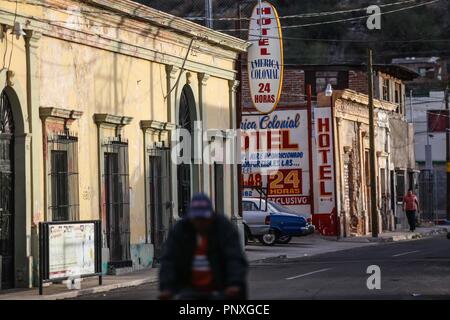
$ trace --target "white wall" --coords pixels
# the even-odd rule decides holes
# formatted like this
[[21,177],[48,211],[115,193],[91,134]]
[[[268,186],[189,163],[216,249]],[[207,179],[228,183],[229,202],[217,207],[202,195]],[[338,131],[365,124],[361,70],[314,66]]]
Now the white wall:
[[[407,110],[406,114],[408,121],[411,121],[411,101],[412,103],[412,118],[414,125],[415,137],[415,145],[416,161],[420,162],[425,161],[425,146],[427,143],[427,110],[436,110],[445,109],[444,92],[440,91],[441,92],[430,92],[429,97],[413,97],[412,100],[408,96],[407,101]],[[432,146],[432,157],[433,161],[446,161],[445,140],[445,133],[432,133],[433,137],[428,140]]]

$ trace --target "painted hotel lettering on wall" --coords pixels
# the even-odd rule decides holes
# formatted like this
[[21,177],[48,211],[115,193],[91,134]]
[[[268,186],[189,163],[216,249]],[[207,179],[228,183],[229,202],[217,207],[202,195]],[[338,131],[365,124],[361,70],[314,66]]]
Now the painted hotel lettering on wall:
[[330,125],[330,118],[318,118],[318,152],[320,160],[321,165],[319,165],[319,181],[320,189],[319,187],[321,197],[331,197],[333,193],[327,187],[326,182],[332,180],[332,171],[330,163],[331,159],[330,158],[331,145],[330,132],[331,134]]
[[266,114],[271,112],[277,107],[281,93],[284,67],[283,64],[283,48],[281,28],[277,12],[275,8],[270,3],[263,1],[262,3],[255,6],[250,22],[249,31],[249,41],[253,44],[249,47],[247,64],[249,79],[249,83],[253,104],[258,111]]
[[316,150],[316,168],[314,172],[315,177],[316,189],[318,193],[317,205],[315,211],[319,214],[331,214],[335,207],[335,199],[334,194],[335,190],[334,181],[334,166],[333,143],[331,108],[316,108],[315,113]]
[[[308,176],[310,170],[308,136],[308,114],[306,109],[299,110],[277,110],[267,115],[256,114],[243,116],[240,128],[244,134],[241,137],[241,155],[243,174],[243,183],[246,188],[242,194],[246,197],[260,197],[260,193],[252,188],[257,187],[267,187],[267,193],[269,200],[305,213],[311,212],[311,186]],[[265,167],[278,168],[270,172],[264,172]]]

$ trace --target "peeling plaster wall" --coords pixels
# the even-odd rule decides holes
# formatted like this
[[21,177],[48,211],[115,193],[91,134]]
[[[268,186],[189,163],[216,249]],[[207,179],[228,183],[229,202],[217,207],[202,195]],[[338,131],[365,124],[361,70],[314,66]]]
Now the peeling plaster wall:
[[[42,122],[39,116],[39,107],[50,107],[84,112],[82,116],[70,125],[70,130],[78,133],[80,220],[100,219],[99,161],[98,128],[94,121],[94,114],[101,113],[132,117],[132,122],[123,128],[122,134],[129,142],[130,222],[132,258],[136,268],[150,267],[153,259],[153,245],[146,244],[145,205],[146,207],[143,133],[140,124],[141,120],[168,121],[168,109],[167,66],[181,67],[184,57],[188,58],[178,86],[173,93],[172,108],[177,110],[182,87],[188,82],[193,91],[199,115],[199,72],[210,76],[204,88],[203,104],[206,108],[205,115],[211,120],[207,127],[225,129],[229,127],[229,81],[235,79],[236,72],[234,68],[238,52],[245,50],[243,42],[229,37],[224,45],[216,43],[224,36],[209,30],[197,30],[199,37],[193,42],[188,55],[188,47],[193,35],[185,35],[186,30],[175,31],[171,28],[109,14],[83,14],[80,9],[88,11],[103,10],[98,7],[92,7],[84,2],[71,0],[50,0],[45,3],[60,8],[54,9],[18,1],[17,20],[33,34],[33,38],[31,86],[27,84],[27,60],[24,37],[12,40],[9,28],[6,39],[0,42],[0,57],[6,56],[6,63],[0,59],[0,68],[9,67],[10,49],[14,48],[10,68],[15,74],[12,80],[21,103],[20,108],[28,131],[32,128],[27,151],[29,164],[23,169],[30,190],[23,202],[27,211],[26,217],[36,224],[45,219],[46,206],[45,177]],[[24,252],[19,252],[21,262],[15,266],[26,287],[33,282],[32,273],[27,271],[33,263],[36,274],[38,265],[36,231],[27,220],[23,242]],[[0,13],[0,23],[11,27],[13,22],[10,14]],[[176,22],[178,26],[188,25],[195,29],[201,27],[174,17],[170,25]],[[16,3],[4,1],[1,9],[14,13]],[[111,1],[110,4],[125,8],[133,3],[126,1]],[[28,115],[27,90],[31,90],[32,114]],[[225,169],[225,181],[230,181],[229,170]],[[104,129],[105,134],[114,135],[112,130]]]
[[143,139],[139,121],[151,119],[163,121],[167,118],[166,107],[163,96],[165,89],[165,67],[159,64],[97,49],[52,38],[44,37],[42,41],[41,58],[41,106],[54,107],[82,111],[84,116],[75,122],[79,133],[79,152],[82,156],[79,164],[80,212],[81,219],[99,218],[98,161],[97,126],[93,120],[94,113],[108,113],[116,115],[133,117],[132,123],[123,129],[123,136],[129,140],[129,166],[131,229],[131,243],[143,243],[145,231],[145,197],[144,190],[145,176],[143,163]]
[[[368,109],[360,104],[341,98],[336,100],[338,123],[340,149],[339,153],[337,174],[338,184],[338,212],[344,215],[345,222],[347,235],[361,235],[370,233],[370,196],[367,186],[369,173],[365,167],[369,160],[364,153],[369,150],[370,146],[369,140]],[[389,120],[392,115],[388,110],[375,109],[375,146],[377,170],[377,192],[380,196],[376,199],[379,212],[379,230],[393,230],[393,213],[390,207],[390,199],[395,193],[390,187],[390,170],[392,170],[392,163],[397,163],[398,159],[391,160],[390,141],[394,135],[397,142],[406,133],[400,129],[408,124],[401,120],[401,125],[392,131]],[[384,179],[380,178],[383,171],[385,175]],[[385,190],[383,196],[381,190]],[[406,158],[410,157],[407,153]]]
[[391,148],[392,158],[392,162],[394,166],[400,168],[415,169],[416,167],[415,161],[414,144],[414,134],[412,125],[403,120],[391,117],[389,120],[391,132],[392,141]]

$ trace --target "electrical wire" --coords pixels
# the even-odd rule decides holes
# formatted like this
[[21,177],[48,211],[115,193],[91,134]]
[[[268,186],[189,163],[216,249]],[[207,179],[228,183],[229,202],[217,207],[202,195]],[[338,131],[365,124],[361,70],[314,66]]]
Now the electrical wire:
[[[50,9],[60,9],[70,13],[91,14],[96,14],[112,15],[120,17],[137,17],[137,16],[129,13],[111,12],[100,10],[67,10],[67,8],[63,6],[57,6],[54,4],[45,4],[41,2],[27,0],[23,0],[22,3],[32,5],[44,7]],[[283,16],[279,16],[279,20],[287,19],[310,18],[321,17],[333,15],[345,14],[363,11],[367,11],[367,7],[363,7],[361,8],[350,9],[344,10],[332,11],[311,13],[295,14]],[[258,18],[239,17],[218,17],[206,19],[206,17],[196,17],[184,16],[183,19],[194,21],[203,21],[207,20],[220,21],[226,21],[253,20],[258,20]],[[418,0],[404,0],[397,2],[377,5],[381,8],[400,5],[415,2]],[[155,16],[139,16],[140,18],[151,19],[167,19],[167,17]],[[1,0],[4,1],[13,2],[16,0]]]
[[[61,23],[67,25],[83,25],[91,27],[103,27],[117,29],[119,28],[115,25],[107,24],[102,22],[102,23],[91,22],[87,23],[68,21],[48,19],[42,19],[41,17],[40,22],[46,22],[52,25],[59,26],[58,23]],[[332,39],[319,39],[309,38],[287,37],[283,37],[284,40],[292,40],[325,42],[342,43],[370,43],[375,42],[370,40]],[[387,40],[382,42],[391,43],[417,43],[440,42],[450,42],[450,39],[413,39],[409,40]],[[121,29],[133,32],[140,32],[143,30],[136,28],[129,28],[121,26],[120,29]],[[411,2],[413,1],[401,1],[395,4],[398,4]],[[269,37],[267,38],[279,39],[279,37]],[[46,6],[53,9],[55,9],[55,6]],[[395,5],[393,4],[387,4],[385,5],[380,5],[382,6]],[[436,2],[442,0],[434,0],[430,2]],[[403,8],[398,10],[404,10],[409,8]],[[359,20],[365,17],[357,17]],[[80,16],[80,18],[87,19],[83,16]],[[38,5],[45,6],[44,4],[35,4]],[[258,41],[257,39],[251,40],[249,41]],[[390,13],[395,11],[383,13],[385,14]],[[424,5],[427,3],[419,4],[420,5]],[[67,13],[67,10],[63,12]],[[240,30],[246,30],[245,28]],[[13,0],[7,0],[10,1],[15,1]],[[361,10],[359,9],[353,9],[356,10]],[[253,36],[257,37],[256,35]]]
[[[11,31],[11,39],[12,37],[11,44],[11,48],[9,60],[8,66],[8,70],[10,70],[12,59],[14,48],[14,38],[15,36],[14,31],[16,30],[13,29],[12,33]],[[18,1],[19,0],[16,0],[15,3],[15,10],[13,24],[13,28],[15,28],[15,26],[17,19]]]
[[167,98],[178,85],[182,74],[185,69],[185,64],[186,62],[192,47],[193,43],[194,42],[196,38],[192,38],[189,45],[187,52],[182,64],[177,80],[173,86],[164,98],[164,100]]
[[[2,68],[3,70],[6,66],[6,58],[8,50],[8,45],[7,36],[6,32],[7,34],[7,29],[5,28],[4,32],[6,41],[5,42],[5,51],[3,55],[3,66]],[[0,26],[1,27],[3,28],[3,26]]]
[[[288,29],[308,27],[325,25],[346,22],[359,20],[371,17],[374,14],[363,15],[365,16],[356,17],[327,21],[312,23],[296,25],[281,26],[281,29]],[[444,0],[432,0],[426,2],[393,10],[379,13],[379,17],[380,16],[403,11],[413,9],[424,6],[433,4]],[[216,31],[225,32],[251,31],[258,31],[258,29],[220,29]],[[267,27],[268,30],[273,29],[278,29],[278,27]]]
[[[342,39],[336,39],[316,38],[312,38],[290,37],[264,36],[264,38],[280,40],[279,39],[285,40],[308,41],[322,42],[345,43],[372,43],[380,40],[364,40]],[[384,43],[418,43],[439,42],[449,42],[450,44],[450,39],[412,39],[408,40],[383,40]],[[256,42],[261,41],[258,39],[249,39],[248,42]],[[252,37],[259,37],[259,35],[249,35]]]

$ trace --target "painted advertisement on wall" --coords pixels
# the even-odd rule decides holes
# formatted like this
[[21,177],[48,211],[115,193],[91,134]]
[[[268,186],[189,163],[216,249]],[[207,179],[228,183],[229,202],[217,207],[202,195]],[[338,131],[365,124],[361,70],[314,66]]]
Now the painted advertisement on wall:
[[313,160],[314,158],[314,209],[313,222],[322,234],[327,235],[336,235],[336,201],[335,178],[334,148],[333,121],[330,107],[317,107],[314,112],[314,130],[315,134]]
[[270,200],[289,207],[299,213],[310,214],[311,206],[309,167],[308,122],[308,110],[278,110],[267,115],[244,115],[241,125],[242,135],[241,145],[242,149],[241,155],[244,193],[244,197],[261,197],[257,187],[266,188],[267,195]]
[[94,223],[80,223],[78,224],[61,224],[49,226],[49,238],[48,242],[49,258],[49,279],[63,278],[81,275],[86,275],[95,274],[96,270],[95,251],[95,227]]

